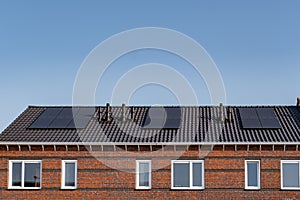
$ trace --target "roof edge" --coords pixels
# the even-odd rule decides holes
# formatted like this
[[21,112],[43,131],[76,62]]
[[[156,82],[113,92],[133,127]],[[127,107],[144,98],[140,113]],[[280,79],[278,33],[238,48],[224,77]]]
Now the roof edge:
[[164,145],[162,146],[169,145],[300,145],[300,142],[173,142],[153,143],[136,143],[116,142],[0,142],[0,145],[51,145]]

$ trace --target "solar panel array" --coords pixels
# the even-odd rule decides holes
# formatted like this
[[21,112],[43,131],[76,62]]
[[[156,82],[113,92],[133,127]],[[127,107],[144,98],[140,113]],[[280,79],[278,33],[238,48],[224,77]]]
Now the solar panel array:
[[143,123],[142,127],[148,129],[179,129],[181,124],[181,108],[179,107],[152,107],[147,110]]
[[238,108],[242,124],[243,129],[276,129],[281,128],[281,126],[276,116],[273,108]]
[[78,107],[74,108],[70,107],[59,108],[55,107],[50,107],[45,109],[42,113],[29,127],[31,129],[66,129],[85,128],[93,115],[95,111],[95,108],[91,107],[82,107],[78,108]]

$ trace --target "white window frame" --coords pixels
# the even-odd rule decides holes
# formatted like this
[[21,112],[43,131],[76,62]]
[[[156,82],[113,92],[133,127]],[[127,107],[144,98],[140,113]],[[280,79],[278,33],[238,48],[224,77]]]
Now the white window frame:
[[[9,160],[9,174],[8,189],[41,189],[42,187],[42,160]],[[40,186],[38,187],[24,187],[25,171],[25,164],[27,164],[28,163],[36,163],[40,164]],[[21,186],[12,186],[12,170],[13,163],[21,163]]]
[[[260,188],[260,172],[261,174],[260,169],[260,160],[245,160],[245,189],[254,190],[259,190]],[[248,186],[248,170],[247,163],[252,163],[250,162],[254,163],[252,162],[259,164],[257,165],[257,169],[258,175],[257,173],[258,186]]]
[[[151,177],[152,167],[151,160],[136,160],[136,189],[151,189],[151,180],[152,178],[151,179],[152,175]],[[142,163],[148,163],[149,165],[149,186],[140,186],[139,183],[139,164]]]
[[299,164],[299,175],[298,180],[299,178],[299,184],[300,182],[300,160],[281,160],[281,171],[280,169],[281,173],[281,189],[284,190],[300,190],[300,186],[298,187],[284,187],[283,184],[283,164],[286,163],[295,163]]
[[[77,189],[77,160],[62,160],[62,169],[61,184],[61,189]],[[66,179],[65,174],[65,164],[67,164],[68,163],[74,163],[75,165],[75,186],[65,186],[65,177]]]
[[[192,190],[201,190],[205,189],[205,185],[204,170],[204,160],[172,160],[171,163],[171,189],[182,190],[187,190],[185,189]],[[188,163],[189,165],[190,182],[190,186],[188,187],[174,187],[174,179],[173,181],[174,173],[174,164],[176,164],[177,163]],[[193,163],[201,163],[202,165],[202,173],[202,186],[193,186]]]

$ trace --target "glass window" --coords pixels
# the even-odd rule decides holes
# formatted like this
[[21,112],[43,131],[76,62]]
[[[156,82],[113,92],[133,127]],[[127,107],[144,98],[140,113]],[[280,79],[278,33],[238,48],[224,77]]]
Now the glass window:
[[25,163],[25,172],[24,183],[24,187],[40,187],[40,164],[38,163]]
[[77,161],[75,160],[63,160],[62,163],[62,189],[76,189],[77,185]]
[[284,189],[300,189],[299,180],[299,161],[282,161],[281,164],[281,188]]
[[202,163],[195,163],[191,164],[193,165],[193,186],[203,187],[202,186]]
[[139,185],[142,186],[149,186],[149,164],[147,163],[139,163],[139,170],[140,168],[139,175]]
[[190,185],[190,170],[189,163],[174,163],[173,166],[173,186],[176,187],[189,187]]
[[41,161],[36,161],[24,160],[22,161],[10,161],[10,166],[9,171],[10,169],[9,176],[10,176],[9,183],[9,188],[18,188],[23,189],[21,188],[27,189],[25,188],[31,189],[29,188],[35,189],[39,189],[41,186]]
[[137,160],[136,163],[136,178],[137,176],[136,184],[136,188],[139,189],[150,189],[151,187],[151,161],[149,160]]
[[197,161],[199,160],[191,161],[185,161],[175,160],[177,161],[172,161],[172,189],[204,189],[204,161]]
[[248,189],[260,189],[260,161],[258,160],[246,160],[245,163],[245,188]]
[[17,186],[21,187],[22,186],[21,182],[22,178],[22,163],[12,163],[12,186]]
[[75,163],[66,163],[65,166],[65,186],[70,186],[74,187],[75,185]]

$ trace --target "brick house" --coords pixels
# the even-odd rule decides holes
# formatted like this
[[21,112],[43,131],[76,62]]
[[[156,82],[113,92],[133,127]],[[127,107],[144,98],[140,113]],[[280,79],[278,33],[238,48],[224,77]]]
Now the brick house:
[[145,106],[135,107],[112,107],[108,105],[101,107],[54,107],[30,106],[0,134],[0,199],[151,199],[260,199],[300,199],[300,106],[253,106],[249,107],[227,106],[149,107]]

